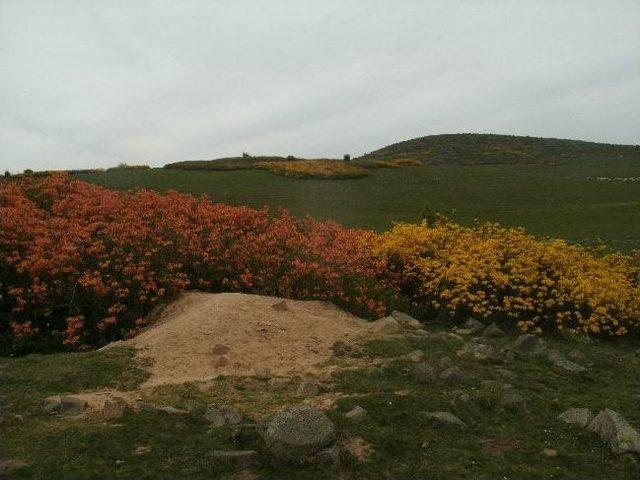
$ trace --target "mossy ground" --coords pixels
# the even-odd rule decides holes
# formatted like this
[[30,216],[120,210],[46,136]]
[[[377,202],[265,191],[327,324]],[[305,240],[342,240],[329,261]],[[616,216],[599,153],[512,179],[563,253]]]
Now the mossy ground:
[[[220,378],[210,383],[159,387],[138,392],[146,403],[184,408],[189,414],[173,415],[147,407],[129,412],[116,421],[106,422],[90,415],[71,417],[47,416],[41,409],[43,399],[53,394],[76,393],[102,388],[135,389],[147,376],[136,363],[131,350],[115,349],[102,352],[44,355],[0,359],[2,407],[2,459],[24,460],[30,465],[14,471],[5,478],[76,479],[105,478],[121,479],[302,478],[379,479],[523,479],[638,478],[640,471],[636,459],[611,453],[595,434],[561,423],[556,416],[566,408],[586,406],[596,411],[607,406],[621,413],[634,425],[640,425],[640,360],[635,354],[638,345],[631,341],[597,340],[586,345],[554,337],[547,340],[549,346],[565,353],[578,348],[585,356],[590,371],[580,378],[554,374],[545,358],[524,359],[505,364],[458,358],[461,341],[401,336],[367,343],[356,351],[335,348],[337,355],[356,357],[359,368],[340,370],[324,383],[320,398],[337,398],[327,413],[337,425],[341,445],[356,439],[371,446],[368,461],[362,462],[343,448],[339,467],[275,467],[252,428],[235,432],[222,429],[211,431],[202,416],[207,404],[231,404],[248,418],[303,399],[296,394],[295,383],[281,391],[258,379]],[[438,368],[445,356],[469,378],[455,384],[426,385],[415,376],[415,364],[398,357],[417,348],[425,352],[427,361]],[[215,462],[212,455],[213,450],[255,449],[259,452],[259,466],[246,468]],[[506,389],[481,386],[482,379],[508,383],[526,399],[524,407],[511,411],[499,402]],[[429,411],[450,411],[469,425],[464,431],[431,424],[422,413]],[[368,411],[365,420],[349,420],[343,415],[357,404]],[[616,355],[621,361],[616,367],[597,363],[598,351]],[[513,336],[486,340],[499,347],[513,341]],[[458,400],[463,392],[475,399],[471,405]],[[544,448],[557,451],[555,458],[543,455]],[[514,378],[505,378],[500,369],[512,371]]]

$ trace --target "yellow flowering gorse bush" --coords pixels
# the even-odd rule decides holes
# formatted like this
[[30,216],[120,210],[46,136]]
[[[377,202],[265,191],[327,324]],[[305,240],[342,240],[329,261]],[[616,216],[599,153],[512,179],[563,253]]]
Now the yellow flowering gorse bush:
[[415,307],[424,309],[429,317],[438,314],[456,318],[472,315],[491,321],[514,324],[522,331],[540,332],[555,329],[576,333],[622,335],[631,330],[637,330],[640,323],[639,255],[631,256],[620,254],[604,256],[586,248],[559,240],[539,240],[516,228],[509,229],[489,223],[466,227],[445,221],[431,226],[427,224],[398,224],[389,231],[379,235],[373,248],[375,255],[385,258],[391,266],[390,280],[410,297]]

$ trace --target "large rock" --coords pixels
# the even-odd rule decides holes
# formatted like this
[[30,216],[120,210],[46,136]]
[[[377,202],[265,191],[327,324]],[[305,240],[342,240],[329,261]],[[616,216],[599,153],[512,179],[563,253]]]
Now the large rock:
[[614,453],[625,453],[629,452],[640,453],[640,433],[623,417],[618,413],[609,409],[604,409],[595,417],[587,427],[587,429],[600,435],[603,441],[607,442]]
[[298,405],[285,408],[278,412],[266,416],[260,423],[260,432],[267,447],[276,460],[290,463],[301,464],[313,462],[322,451],[332,446],[336,440],[336,429],[332,421],[320,410],[304,405]]
[[571,408],[562,412],[557,418],[568,424],[575,425],[585,429],[593,419],[593,415],[590,409],[586,408]]
[[399,322],[404,325],[413,328],[418,329],[422,327],[422,325],[420,321],[405,313],[395,310],[391,314],[392,317]]

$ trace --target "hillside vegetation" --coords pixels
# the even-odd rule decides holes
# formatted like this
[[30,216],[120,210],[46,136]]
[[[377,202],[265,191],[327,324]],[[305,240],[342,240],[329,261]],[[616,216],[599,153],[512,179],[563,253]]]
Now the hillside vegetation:
[[506,229],[490,224],[469,228],[449,223],[398,224],[387,233],[345,228],[335,223],[295,218],[288,213],[212,204],[209,200],[175,192],[161,194],[143,189],[122,194],[62,175],[27,178],[0,182],[0,348],[12,352],[66,348],[83,349],[136,333],[147,325],[147,315],[157,305],[189,288],[215,292],[233,291],[294,298],[327,300],[360,315],[376,318],[398,305],[409,305],[424,318],[438,317],[454,323],[471,314],[511,329],[540,332],[569,331],[575,334],[636,335],[640,324],[640,274],[638,254],[601,256],[597,251],[559,241],[535,239],[519,229]]
[[416,138],[387,146],[358,158],[356,162],[376,160],[388,161],[401,160],[416,160],[426,164],[480,164],[557,163],[565,160],[597,157],[603,159],[633,157],[640,159],[640,145],[616,145],[563,139],[468,133],[469,134],[456,134],[434,135]]
[[263,162],[255,164],[255,168],[264,169],[273,173],[287,177],[301,178],[330,179],[346,179],[361,178],[368,175],[368,170],[359,166],[353,165],[349,162],[344,162],[329,160],[299,160],[301,161],[283,162],[279,161],[273,162]]

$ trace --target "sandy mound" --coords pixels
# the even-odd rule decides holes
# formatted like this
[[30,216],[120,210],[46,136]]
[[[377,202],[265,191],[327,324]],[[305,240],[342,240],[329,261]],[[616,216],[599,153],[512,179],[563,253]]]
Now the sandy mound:
[[263,296],[233,293],[213,294],[192,291],[166,307],[154,326],[125,343],[139,348],[139,355],[152,360],[152,376],[146,385],[205,380],[213,378],[219,374],[244,376],[265,374],[265,369],[271,375],[294,375],[318,371],[318,365],[332,356],[332,345],[338,341],[348,343],[369,332],[368,323],[328,303],[316,301],[299,301]]

